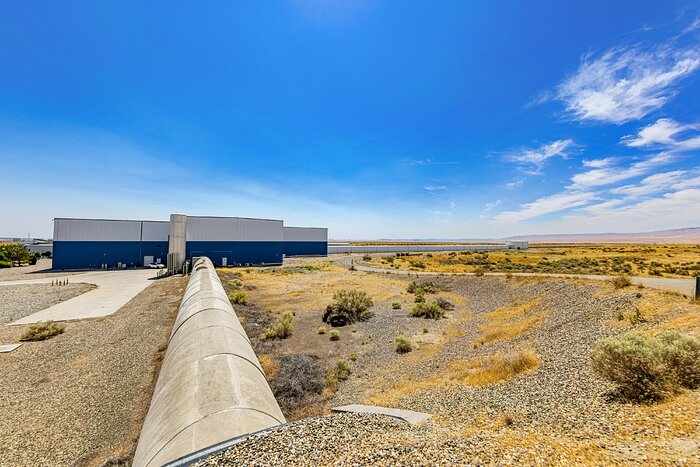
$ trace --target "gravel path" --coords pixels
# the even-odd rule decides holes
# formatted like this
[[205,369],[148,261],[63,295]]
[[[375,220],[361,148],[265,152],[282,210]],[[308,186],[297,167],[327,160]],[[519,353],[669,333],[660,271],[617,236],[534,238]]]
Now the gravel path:
[[6,268],[0,269],[0,281],[28,280],[45,278],[50,279],[61,279],[72,275],[85,273],[82,271],[58,272],[51,271],[52,263],[52,259],[40,259],[36,265],[27,265],[18,267]]
[[[186,282],[182,277],[174,277],[160,280],[139,294],[113,315],[105,318],[68,322],[65,333],[45,341],[26,343],[13,352],[0,355],[0,434],[0,465],[100,465],[107,458],[131,457],[149,403],[155,377],[154,373],[162,356]],[[7,343],[17,342],[25,326],[1,326],[0,342]]]
[[10,323],[61,302],[80,295],[93,289],[95,285],[80,283],[70,283],[64,286],[52,286],[48,284],[14,285],[5,285],[0,288],[0,324],[5,324]]

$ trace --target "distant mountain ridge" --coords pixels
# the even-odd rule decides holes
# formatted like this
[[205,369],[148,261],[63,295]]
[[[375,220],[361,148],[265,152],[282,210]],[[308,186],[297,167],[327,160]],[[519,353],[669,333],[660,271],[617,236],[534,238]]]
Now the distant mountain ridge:
[[629,243],[700,243],[700,227],[685,228],[635,233],[608,233],[586,234],[551,234],[515,236],[509,237],[503,240],[522,240],[532,242],[538,242],[567,243],[571,242],[578,243],[586,242],[595,243],[618,243],[622,242]]
[[490,242],[510,240],[527,241],[534,243],[700,243],[700,227],[690,227],[685,228],[633,233],[599,233],[577,234],[544,234],[512,236],[499,239],[492,238],[452,239],[439,239],[435,238],[425,239],[407,239],[345,240],[346,241],[404,242]]

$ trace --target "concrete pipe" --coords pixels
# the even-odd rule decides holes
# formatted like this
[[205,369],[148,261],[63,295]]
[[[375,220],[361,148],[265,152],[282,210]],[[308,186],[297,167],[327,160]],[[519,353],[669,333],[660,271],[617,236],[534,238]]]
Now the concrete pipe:
[[285,420],[244,330],[236,316],[210,260],[206,257],[198,260],[194,267],[182,300],[154,392],[149,410],[144,422],[134,458],[134,467],[158,466],[229,439],[282,424]]

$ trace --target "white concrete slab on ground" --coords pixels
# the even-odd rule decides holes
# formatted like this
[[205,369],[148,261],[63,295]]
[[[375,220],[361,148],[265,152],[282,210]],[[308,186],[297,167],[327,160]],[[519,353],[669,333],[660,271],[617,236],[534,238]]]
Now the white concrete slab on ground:
[[[55,305],[11,323],[10,325],[24,325],[48,320],[61,321],[101,317],[111,315],[124,305],[136,295],[154,282],[152,279],[156,276],[155,270],[145,269],[138,270],[98,271],[70,276],[69,283],[83,282],[98,285],[95,289],[73,298]],[[42,279],[33,280],[0,282],[0,286],[5,285],[32,284],[50,284],[52,280]]]
[[350,405],[336,407],[331,409],[332,412],[366,413],[378,414],[387,416],[405,421],[413,425],[424,422],[432,418],[430,414],[408,410],[375,406],[356,404],[352,404]]
[[22,345],[21,343],[17,344],[14,344],[0,345],[0,353],[7,353],[12,351]]

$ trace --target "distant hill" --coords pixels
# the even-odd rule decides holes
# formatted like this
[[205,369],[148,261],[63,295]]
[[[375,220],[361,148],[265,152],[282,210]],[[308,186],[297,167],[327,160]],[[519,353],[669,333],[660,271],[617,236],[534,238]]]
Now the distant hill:
[[[450,239],[431,238],[427,239],[377,239],[373,240],[367,239],[361,241],[380,242],[464,242],[472,243],[495,242],[509,240],[515,240],[528,241],[534,243],[696,243],[700,244],[700,227],[685,228],[636,233],[603,233],[581,234],[548,234],[515,236],[499,239],[490,238]],[[351,240],[330,240],[334,242],[348,242]],[[355,238],[354,242],[360,241]]]
[[610,233],[588,234],[551,234],[514,236],[503,239],[506,240],[519,240],[528,241],[534,243],[700,243],[700,227],[685,228],[637,233]]

